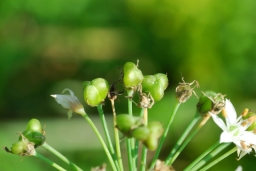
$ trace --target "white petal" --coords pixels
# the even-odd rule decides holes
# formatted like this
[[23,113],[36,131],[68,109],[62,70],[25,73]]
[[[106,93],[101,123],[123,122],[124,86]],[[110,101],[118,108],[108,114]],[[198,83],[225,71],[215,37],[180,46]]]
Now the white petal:
[[70,109],[70,101],[68,96],[71,96],[69,95],[63,95],[57,94],[56,96],[55,94],[55,99],[57,103],[59,103],[62,107],[66,109]]
[[227,112],[226,122],[228,126],[236,123],[237,121],[237,115],[234,107],[231,102],[227,99],[226,98],[225,106],[226,114]]
[[243,134],[242,134],[240,139],[243,141],[247,142],[245,143],[249,145],[250,144],[256,145],[256,135],[252,132],[246,131],[245,130]]
[[225,124],[221,118],[220,118],[215,114],[210,113],[214,122],[224,131],[228,129],[227,128]]
[[231,134],[225,131],[223,132],[222,133],[220,137],[220,143],[224,143],[223,142],[225,143],[226,142],[233,142],[233,139]]
[[239,156],[238,160],[239,160],[244,156],[247,154],[248,154],[253,150],[250,148],[246,149],[239,149],[238,152],[239,150],[239,155],[237,156]]
[[69,91],[71,96],[74,96],[73,90],[72,92],[70,89],[66,88],[62,91],[62,95],[65,91]]

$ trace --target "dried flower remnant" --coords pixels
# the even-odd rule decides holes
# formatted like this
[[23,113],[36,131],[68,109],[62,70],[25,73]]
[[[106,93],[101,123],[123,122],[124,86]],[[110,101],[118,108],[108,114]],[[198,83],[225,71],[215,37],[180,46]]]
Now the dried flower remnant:
[[94,168],[91,169],[91,171],[106,171],[106,164],[104,164],[106,163],[102,164],[102,166],[98,166]]
[[122,95],[124,91],[119,91],[117,87],[117,83],[121,82],[123,80],[120,79],[118,80],[111,85],[109,89],[108,96],[109,99],[112,100],[116,100],[118,95]]
[[[199,83],[195,80],[194,81],[190,83],[186,83],[184,80],[184,78],[182,78],[183,83],[179,83],[179,86],[176,87],[176,97],[179,102],[179,103],[183,103],[187,101],[191,96],[193,94],[198,98],[197,94],[195,93],[194,89],[199,87]],[[194,84],[196,85],[194,87],[190,87]]]
[[138,86],[137,91],[139,95],[139,101],[138,105],[136,102],[134,102],[138,107],[143,108],[151,108],[154,104],[155,103],[154,99],[149,92],[148,94],[142,92],[142,86]]
[[171,166],[164,165],[166,164],[162,161],[158,159],[156,162],[156,164],[153,171],[175,171],[175,169]]

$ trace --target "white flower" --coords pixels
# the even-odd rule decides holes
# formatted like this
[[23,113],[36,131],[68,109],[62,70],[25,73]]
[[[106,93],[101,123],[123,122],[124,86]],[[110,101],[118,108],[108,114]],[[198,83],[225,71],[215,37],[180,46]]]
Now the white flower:
[[220,143],[228,143],[232,142],[237,146],[239,159],[243,157],[246,154],[250,153],[252,150],[252,146],[256,144],[256,136],[253,132],[245,130],[253,123],[248,120],[242,120],[241,116],[237,118],[237,115],[235,110],[231,102],[227,99],[226,98],[224,111],[223,113],[225,118],[226,125],[223,120],[216,115],[215,114],[211,114],[212,117],[214,121],[223,131],[221,134],[220,139]]
[[68,113],[68,117],[69,119],[72,115],[72,112],[74,112],[78,114],[84,115],[85,113],[83,105],[82,105],[78,99],[70,89],[64,89],[62,93],[66,92],[64,91],[69,91],[70,95],[64,94],[66,95],[60,94],[51,95],[57,102],[58,103],[64,108],[69,110]]

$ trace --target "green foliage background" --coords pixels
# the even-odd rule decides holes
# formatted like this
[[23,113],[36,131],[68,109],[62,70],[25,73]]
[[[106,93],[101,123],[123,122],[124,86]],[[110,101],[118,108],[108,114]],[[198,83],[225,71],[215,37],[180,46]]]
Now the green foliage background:
[[[152,118],[165,122],[172,101],[175,88],[181,80],[181,75],[189,82],[195,80],[199,81],[201,88],[197,92],[200,96],[200,91],[213,90],[227,95],[239,113],[246,107],[256,111],[256,84],[255,73],[256,53],[255,49],[256,45],[256,0],[229,0],[225,1],[217,0],[190,0],[140,0],[112,1],[108,2],[99,0],[47,0],[43,1],[35,0],[12,1],[2,0],[0,5],[0,138],[2,146],[9,146],[16,141],[14,132],[23,131],[28,120],[34,117],[46,124],[47,140],[55,145],[63,144],[61,151],[85,167],[85,161],[89,162],[89,167],[99,165],[106,160],[103,154],[91,162],[88,151],[101,155],[100,147],[90,147],[90,145],[77,147],[65,146],[65,138],[60,143],[56,135],[61,134],[64,138],[66,132],[72,132],[72,127],[65,127],[65,111],[60,108],[49,95],[55,93],[59,93],[66,87],[73,89],[82,101],[82,81],[91,80],[97,77],[106,78],[110,83],[115,81],[121,76],[118,67],[122,67],[125,62],[140,60],[139,66],[144,74],[153,74],[157,72],[167,73],[169,80],[169,85],[165,98],[151,110]],[[182,170],[187,163],[192,160],[208,147],[218,140],[220,131],[214,124],[210,123],[189,145],[173,166],[178,170]],[[195,110],[196,98],[192,100],[183,106],[174,122],[165,151],[169,151],[190,120]],[[35,170],[44,170],[46,166],[42,162],[35,159],[24,158],[21,163],[19,157],[7,154],[2,150],[0,154],[1,159],[0,170],[19,170],[23,167]],[[243,165],[244,170],[248,170],[254,165],[255,157],[246,155],[239,163],[235,159],[235,154],[213,168],[213,170],[223,169],[228,170],[234,170],[239,164]],[[90,129],[85,131],[82,123],[72,144],[79,143],[81,134],[89,137],[93,136]],[[117,105],[117,111],[126,112],[126,102],[123,97]],[[86,111],[92,115],[96,113],[96,109],[86,106]],[[105,113],[111,113],[109,102],[105,102]],[[69,122],[76,126],[79,117],[75,116],[76,117]],[[58,122],[59,127],[53,126]],[[55,170],[50,167],[46,170]],[[59,132],[50,133],[59,130]]]

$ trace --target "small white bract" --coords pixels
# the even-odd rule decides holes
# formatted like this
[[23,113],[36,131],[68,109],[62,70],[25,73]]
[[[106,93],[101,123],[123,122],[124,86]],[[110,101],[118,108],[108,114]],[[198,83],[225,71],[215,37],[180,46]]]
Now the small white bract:
[[[78,114],[84,115],[85,113],[83,105],[82,105],[78,99],[70,89],[64,89],[62,92],[62,94],[60,94],[51,95],[63,108],[68,109],[68,118],[71,118],[72,114],[72,112],[74,112]],[[69,91],[70,95],[66,94],[63,94],[65,91]]]
[[220,139],[220,143],[228,143],[232,142],[237,146],[238,150],[237,149],[238,155],[238,159],[242,158],[245,155],[251,152],[253,147],[255,147],[256,143],[256,136],[253,132],[245,130],[253,123],[248,120],[250,119],[244,120],[243,121],[240,115],[237,119],[237,114],[231,102],[227,99],[226,99],[225,103],[224,114],[226,125],[224,122],[219,116],[215,114],[211,114],[212,117],[214,121],[223,131],[221,134]]
[[235,171],[242,171],[242,167],[240,166],[238,166]]

